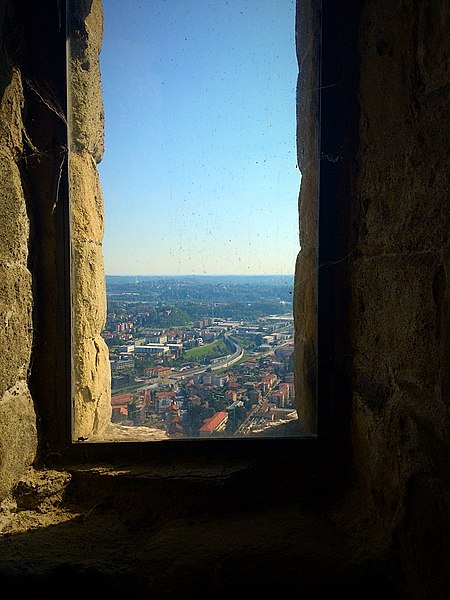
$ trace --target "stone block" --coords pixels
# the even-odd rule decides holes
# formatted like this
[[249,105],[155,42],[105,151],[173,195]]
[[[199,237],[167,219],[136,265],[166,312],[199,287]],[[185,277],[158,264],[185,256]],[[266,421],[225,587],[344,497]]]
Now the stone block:
[[72,150],[90,153],[97,163],[101,161],[104,151],[104,114],[99,59],[103,30],[103,17],[101,0],[94,0],[87,15],[84,12],[86,3],[73,3],[71,8],[76,12],[69,17],[72,28],[69,43],[68,71],[69,75],[69,114],[70,146]]
[[436,264],[432,257],[420,255],[408,257],[404,255],[385,257],[375,255],[358,258],[353,267],[353,301],[354,311],[353,344],[356,349],[354,367],[358,390],[363,380],[377,383],[372,395],[383,405],[400,379],[421,386],[434,385],[438,378],[440,364],[439,355],[439,341],[437,335],[435,305],[433,295],[433,283]]
[[36,420],[33,402],[26,382],[23,380],[18,382],[12,387],[4,392],[0,398],[0,500],[4,499],[10,492],[15,483],[24,473],[35,458],[37,447],[37,441]]
[[450,52],[450,38],[448,34],[448,5],[444,2],[425,2],[419,4],[417,8],[418,12],[418,26],[417,61],[421,78],[424,85],[425,92],[430,93],[447,85],[449,81],[449,75],[448,64]]
[[69,158],[70,197],[71,219],[71,234],[73,240],[82,240],[100,243],[103,239],[104,229],[104,220],[103,197],[99,175],[94,161],[90,154],[86,153],[80,154],[72,151]]
[[20,74],[17,69],[12,69],[10,83],[5,87],[0,103],[0,148],[4,151],[9,151],[10,156],[18,157],[22,150],[23,133],[24,131],[21,112],[24,104],[23,89]]
[[73,387],[74,391],[73,404],[74,408],[73,415],[73,431],[76,440],[80,436],[88,437],[102,432],[111,422],[111,382],[108,347],[99,334],[98,336],[91,338],[84,337],[76,341],[73,350]]
[[317,284],[316,254],[314,250],[302,250],[298,256],[295,276],[294,299],[295,342],[294,367],[296,375],[295,384],[295,394],[300,424],[301,428],[309,432],[316,432],[316,376],[317,362],[315,341],[317,332],[316,294]]
[[2,261],[21,263],[26,267],[28,259],[28,249],[29,221],[22,186],[21,178],[19,170],[16,164],[11,158],[0,151],[0,181],[9,183],[0,187],[0,257]]
[[80,241],[73,241],[72,246],[72,298],[73,330],[76,342],[83,337],[94,337],[102,332],[106,319],[106,283],[104,269],[102,248],[100,243]]
[[28,371],[32,344],[32,305],[31,276],[29,271],[24,266],[0,261],[0,345],[2,349],[0,356],[0,394],[3,394],[6,390],[14,385],[18,379],[26,379]]
[[379,140],[393,134],[401,129],[405,122],[413,116],[412,92],[413,82],[405,65],[410,61],[410,44],[414,29],[413,4],[405,3],[400,7],[398,3],[384,2],[365,3],[362,17],[360,43],[361,65],[360,98],[361,120],[365,127],[365,135],[372,141]]

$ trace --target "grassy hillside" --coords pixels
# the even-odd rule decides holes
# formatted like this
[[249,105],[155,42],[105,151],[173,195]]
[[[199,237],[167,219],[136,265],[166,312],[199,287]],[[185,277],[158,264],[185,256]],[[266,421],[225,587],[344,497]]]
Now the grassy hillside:
[[221,338],[209,344],[187,350],[184,355],[184,358],[188,360],[194,360],[199,361],[203,359],[211,359],[230,354],[230,349],[225,342]]

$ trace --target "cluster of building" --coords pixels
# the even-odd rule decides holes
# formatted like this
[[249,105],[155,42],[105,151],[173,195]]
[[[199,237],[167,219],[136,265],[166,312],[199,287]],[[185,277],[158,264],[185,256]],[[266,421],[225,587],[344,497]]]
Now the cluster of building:
[[[192,375],[180,381],[169,379],[170,383],[149,386],[136,392],[130,392],[113,396],[112,400],[113,422],[131,425],[145,425],[159,428],[165,431],[169,437],[199,437],[248,435],[253,432],[258,433],[269,427],[297,418],[295,407],[293,373],[288,370],[290,353],[286,350],[281,358],[274,353],[259,359],[251,359],[223,373],[217,373],[206,371]],[[156,375],[169,377],[174,374],[166,367],[153,367]]]
[[[199,347],[212,343],[225,333],[232,332],[237,335],[252,336],[259,336],[261,340],[260,351],[267,351],[277,347],[291,337],[291,332],[276,332],[277,322],[266,322],[254,325],[247,325],[237,321],[206,318],[196,321],[191,327],[175,328],[171,330],[143,330],[140,326],[141,322],[145,317],[146,313],[138,313],[134,315],[124,315],[125,319],[110,319],[109,327],[101,333],[110,348],[110,361],[112,380],[112,389],[118,390],[134,383],[136,376],[143,377],[153,377],[164,376],[159,374],[153,375],[155,366],[165,366],[172,365],[184,356],[185,351],[195,347]],[[190,366],[187,360],[183,368]]]
[[[263,320],[253,323],[207,318],[199,319],[190,326],[159,330],[151,330],[144,327],[146,312],[110,317],[107,328],[101,333],[109,346],[112,381],[112,422],[133,426],[145,426],[161,429],[170,437],[195,437],[247,435],[296,417],[291,356],[293,352],[292,329],[282,320]],[[191,348],[205,346],[223,335],[238,339],[255,340],[256,352],[247,352],[245,361],[231,366],[234,361],[224,363],[222,359],[210,359],[206,364],[185,357],[185,352]]]

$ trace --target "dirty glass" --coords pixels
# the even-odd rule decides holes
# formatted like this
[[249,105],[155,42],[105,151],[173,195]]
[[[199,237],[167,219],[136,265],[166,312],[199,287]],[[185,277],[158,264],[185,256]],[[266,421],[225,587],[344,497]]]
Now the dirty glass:
[[[206,1],[156,0],[152,2],[109,0],[103,2],[103,40],[99,56],[104,124],[104,148],[81,148],[79,124],[84,109],[77,104],[78,84],[96,67],[86,57],[95,38],[96,14],[80,15],[76,0],[69,3],[72,21],[69,38],[69,88],[72,105],[72,216],[75,232],[80,213],[76,165],[93,154],[99,178],[97,212],[104,210],[104,232],[94,244],[96,253],[100,246],[106,299],[106,317],[100,326],[101,347],[94,359],[83,346],[83,312],[76,303],[88,303],[94,284],[84,283],[85,264],[96,264],[74,232],[72,255],[74,342],[74,422],[99,421],[98,401],[108,413],[109,426],[90,433],[77,426],[78,439],[136,441],[257,437],[296,437],[301,435],[294,384],[294,267],[299,248],[298,203],[301,175],[297,162],[296,133],[296,91],[298,71],[295,38],[295,2],[291,0]],[[93,375],[105,350],[108,363],[107,383],[88,382],[85,371]],[[86,28],[79,23],[86,16]]]

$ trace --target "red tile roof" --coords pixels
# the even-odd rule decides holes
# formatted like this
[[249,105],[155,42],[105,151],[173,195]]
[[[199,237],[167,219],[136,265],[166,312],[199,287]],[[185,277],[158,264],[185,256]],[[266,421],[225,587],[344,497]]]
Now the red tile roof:
[[206,432],[210,432],[214,430],[217,426],[221,424],[224,419],[228,417],[228,413],[224,411],[216,412],[212,417],[205,419],[200,431]]
[[127,394],[123,394],[111,397],[111,404],[112,406],[116,406],[126,404],[132,401],[132,393],[125,393]]
[[173,399],[176,397],[176,393],[175,392],[171,392],[161,391],[160,392],[156,392],[155,395],[156,398],[169,398]]

